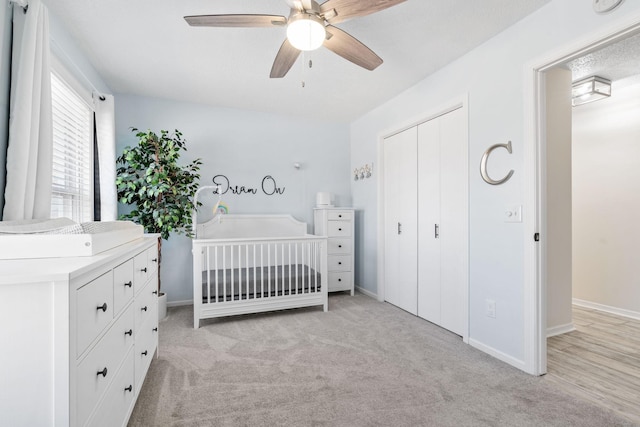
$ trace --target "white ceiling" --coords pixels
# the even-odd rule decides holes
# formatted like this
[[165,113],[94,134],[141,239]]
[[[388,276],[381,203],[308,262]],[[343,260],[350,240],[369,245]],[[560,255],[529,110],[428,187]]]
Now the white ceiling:
[[[361,41],[386,61],[374,71],[367,71],[322,48],[307,55],[304,63],[300,58],[283,79],[270,79],[269,74],[273,60],[285,37],[285,28],[197,28],[188,26],[182,16],[202,14],[243,13],[288,15],[289,9],[284,0],[45,0],[48,7],[63,23],[114,93],[131,94],[208,104],[217,106],[278,113],[330,121],[349,122],[403,91],[490,38],[551,0],[410,0],[378,13],[336,25]],[[310,58],[313,62],[313,69],[303,67]]]

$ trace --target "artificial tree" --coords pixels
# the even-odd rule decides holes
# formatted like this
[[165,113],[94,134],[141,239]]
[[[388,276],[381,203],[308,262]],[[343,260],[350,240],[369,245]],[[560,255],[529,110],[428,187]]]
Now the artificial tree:
[[126,147],[117,159],[117,170],[116,185],[120,203],[134,206],[131,211],[120,216],[121,219],[131,220],[143,226],[146,232],[160,234],[158,241],[158,293],[160,297],[160,273],[162,240],[169,238],[171,233],[192,235],[192,212],[194,208],[194,195],[198,189],[199,173],[201,159],[196,159],[185,165],[178,164],[181,153],[186,151],[186,142],[182,137],[182,133],[176,130],[172,133],[162,129],[159,135],[150,130],[142,132],[132,128],[138,140],[138,145],[131,147]]

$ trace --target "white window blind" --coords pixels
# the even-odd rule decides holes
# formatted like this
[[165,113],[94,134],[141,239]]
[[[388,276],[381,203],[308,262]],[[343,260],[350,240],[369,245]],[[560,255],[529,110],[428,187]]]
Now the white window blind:
[[93,112],[91,107],[67,84],[55,73],[51,73],[51,77],[53,136],[53,174],[51,218],[67,217],[79,222],[92,221],[93,209]]

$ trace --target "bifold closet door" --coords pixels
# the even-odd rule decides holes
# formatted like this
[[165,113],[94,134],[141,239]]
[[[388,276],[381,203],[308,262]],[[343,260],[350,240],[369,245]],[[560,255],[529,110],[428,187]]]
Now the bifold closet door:
[[458,109],[418,126],[418,195],[419,228],[418,315],[451,331],[463,336],[466,331],[466,322],[468,274],[467,262],[468,252],[468,229],[467,146],[464,114],[462,109]]
[[417,128],[414,127],[384,139],[383,143],[384,169],[384,222],[385,254],[384,266],[385,300],[413,314],[417,314],[417,163],[416,155],[417,145]]

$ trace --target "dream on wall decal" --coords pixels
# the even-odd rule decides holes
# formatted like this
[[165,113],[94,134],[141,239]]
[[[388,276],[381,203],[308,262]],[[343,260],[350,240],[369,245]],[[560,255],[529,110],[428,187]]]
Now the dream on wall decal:
[[233,185],[225,175],[220,174],[213,177],[212,182],[218,189],[214,190],[214,194],[224,195],[229,192],[234,195],[247,194],[256,195],[259,191],[266,195],[272,196],[273,195],[282,195],[285,191],[285,187],[278,187],[276,180],[271,175],[267,175],[262,179],[260,188],[242,185]]
[[497,148],[505,148],[510,155],[512,152],[512,145],[510,140],[507,144],[497,144],[493,145],[486,150],[483,155],[480,164],[480,173],[483,180],[487,183],[493,185],[499,185],[504,183],[512,177],[514,170],[510,170],[505,177],[501,179],[495,180],[490,177],[487,170],[487,165],[490,154]]

